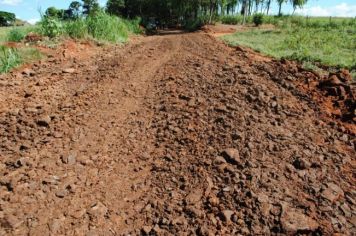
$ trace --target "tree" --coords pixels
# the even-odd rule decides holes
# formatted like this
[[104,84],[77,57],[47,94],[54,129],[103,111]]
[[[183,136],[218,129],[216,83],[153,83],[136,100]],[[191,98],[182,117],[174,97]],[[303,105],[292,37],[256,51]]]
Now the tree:
[[266,13],[268,16],[270,8],[272,0],[267,0],[267,4],[266,2],[267,9]]
[[82,5],[81,3],[77,1],[73,1],[69,6],[68,10],[68,14],[70,14],[71,18],[78,18],[80,14],[81,10],[82,9],[80,9]]
[[61,10],[58,9],[54,7],[51,7],[47,8],[47,9],[45,13],[45,17],[58,18],[60,18],[61,14]]
[[293,7],[293,15],[294,13],[297,8],[302,8],[307,2],[307,0],[291,0],[291,3]]
[[16,15],[12,13],[3,11],[0,11],[0,26],[9,26],[13,24],[16,20]]
[[117,15],[124,15],[125,13],[125,1],[123,0],[108,0],[106,7],[106,11],[110,14]]
[[282,4],[286,2],[286,0],[277,0],[277,1],[279,8],[278,15],[281,16],[282,12],[281,13],[282,5]]
[[86,15],[93,15],[100,10],[100,8],[99,4],[97,0],[82,0],[83,2],[83,6],[82,4],[83,10],[83,14]]

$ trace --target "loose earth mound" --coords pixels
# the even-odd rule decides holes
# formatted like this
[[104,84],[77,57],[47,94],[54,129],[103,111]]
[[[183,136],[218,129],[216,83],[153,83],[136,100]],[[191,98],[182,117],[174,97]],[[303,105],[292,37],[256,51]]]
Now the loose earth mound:
[[[355,231],[356,188],[354,184],[355,152],[354,87],[350,81],[342,81],[340,74],[336,74],[338,85],[329,85],[328,79],[312,73],[291,62],[272,60],[247,50],[231,48],[205,33],[175,34],[140,38],[124,47],[109,47],[79,56],[64,53],[61,57],[52,57],[22,71],[16,71],[0,78],[0,235],[58,235],[63,234],[86,235],[216,235],[322,234],[327,235],[338,232],[348,235]],[[339,103],[339,114],[335,112]]]

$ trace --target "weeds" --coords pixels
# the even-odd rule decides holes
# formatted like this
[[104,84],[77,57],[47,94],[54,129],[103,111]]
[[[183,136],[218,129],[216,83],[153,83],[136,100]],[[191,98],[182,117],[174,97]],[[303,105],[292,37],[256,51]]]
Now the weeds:
[[126,42],[128,37],[128,29],[124,21],[118,17],[109,15],[105,13],[99,13],[94,16],[89,16],[86,20],[89,35],[96,39],[101,40],[112,42]]
[[85,19],[79,18],[79,19],[71,21],[66,22],[64,26],[64,30],[66,34],[72,38],[82,39],[88,36],[88,28]]
[[14,28],[10,30],[7,35],[7,41],[14,42],[21,42],[25,37],[27,32],[22,29],[18,28]]
[[0,46],[0,73],[6,73],[10,71],[13,68],[17,66],[21,63],[21,59],[17,49],[4,46]]
[[75,20],[65,21],[61,21],[55,18],[43,17],[40,26],[42,34],[51,38],[59,36],[64,35],[74,38],[81,39],[88,37],[93,38],[97,40],[117,43],[120,42],[126,42],[128,37],[128,33],[133,33],[137,34],[142,32],[139,26],[140,19],[138,18],[131,20],[119,18],[119,17],[110,15],[103,12],[100,12],[92,16],[88,16],[87,18],[79,18]]

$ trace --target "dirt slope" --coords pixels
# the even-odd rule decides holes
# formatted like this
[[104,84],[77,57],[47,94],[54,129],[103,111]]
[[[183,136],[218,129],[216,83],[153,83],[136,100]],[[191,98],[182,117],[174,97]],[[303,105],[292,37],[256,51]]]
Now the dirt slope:
[[295,234],[299,233],[328,235],[338,232],[348,235],[355,231],[355,137],[350,128],[354,125],[351,121],[347,123],[323,112],[321,103],[306,94],[299,82],[308,72],[287,63],[281,63],[228,47],[205,33],[173,34],[142,38],[124,47],[104,48],[84,58],[65,57],[60,60],[53,59],[33,66],[31,70],[0,77],[0,235],[138,235],[142,234],[163,235],[220,235]]

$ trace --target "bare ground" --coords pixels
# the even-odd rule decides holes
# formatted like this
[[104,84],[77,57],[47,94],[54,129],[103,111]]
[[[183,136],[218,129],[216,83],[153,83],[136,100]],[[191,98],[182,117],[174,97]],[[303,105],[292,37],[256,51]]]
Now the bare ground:
[[88,53],[88,47],[81,57],[64,50],[62,57],[54,57],[0,78],[0,235],[239,235],[302,234],[329,235],[339,232],[350,236],[355,230],[355,91],[346,72],[323,77],[302,69],[297,63],[269,59],[248,50],[230,48],[205,33],[181,34],[175,32],[165,35],[140,38],[124,47],[107,47]]

